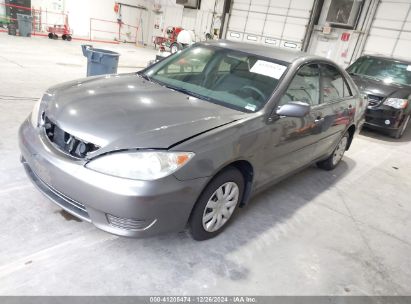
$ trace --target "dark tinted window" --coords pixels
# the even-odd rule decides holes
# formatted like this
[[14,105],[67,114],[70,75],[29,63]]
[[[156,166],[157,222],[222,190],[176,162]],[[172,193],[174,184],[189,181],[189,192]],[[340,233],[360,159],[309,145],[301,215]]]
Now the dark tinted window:
[[338,69],[333,66],[329,65],[322,65],[321,69],[322,79],[323,102],[326,103],[338,99],[350,96],[352,96],[351,92],[347,84],[345,79],[342,75],[338,70]]
[[359,59],[348,69],[349,73],[357,74],[362,75],[381,80],[388,84],[392,82],[402,84],[411,85],[411,64],[389,59],[367,57],[363,57]]
[[298,101],[305,102],[311,105],[318,105],[320,102],[320,78],[318,65],[314,64],[304,66],[300,69],[294,77],[289,86],[286,92],[282,97],[279,105],[285,104],[291,101]]

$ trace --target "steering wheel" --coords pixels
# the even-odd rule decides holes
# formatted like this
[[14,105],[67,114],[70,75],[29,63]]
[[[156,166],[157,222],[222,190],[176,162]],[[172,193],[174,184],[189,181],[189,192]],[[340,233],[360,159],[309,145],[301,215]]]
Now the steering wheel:
[[259,89],[252,86],[247,85],[238,90],[241,91],[243,91],[248,90],[252,92],[257,94],[259,96],[260,102],[264,102],[266,98],[265,94],[260,90]]

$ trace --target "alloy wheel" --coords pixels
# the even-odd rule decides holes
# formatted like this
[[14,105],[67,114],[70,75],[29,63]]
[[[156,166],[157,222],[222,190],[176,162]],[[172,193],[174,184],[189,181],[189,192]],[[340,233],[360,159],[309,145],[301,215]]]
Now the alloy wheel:
[[334,166],[339,163],[339,162],[342,158],[345,152],[347,145],[347,136],[343,136],[340,141],[333,153],[332,162]]

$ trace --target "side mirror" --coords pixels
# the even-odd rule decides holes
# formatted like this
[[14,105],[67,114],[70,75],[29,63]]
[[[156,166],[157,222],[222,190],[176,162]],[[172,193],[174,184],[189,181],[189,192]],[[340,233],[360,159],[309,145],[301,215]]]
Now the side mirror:
[[294,101],[283,105],[277,109],[276,113],[278,116],[295,117],[303,117],[307,115],[310,111],[311,107],[308,103],[296,101]]

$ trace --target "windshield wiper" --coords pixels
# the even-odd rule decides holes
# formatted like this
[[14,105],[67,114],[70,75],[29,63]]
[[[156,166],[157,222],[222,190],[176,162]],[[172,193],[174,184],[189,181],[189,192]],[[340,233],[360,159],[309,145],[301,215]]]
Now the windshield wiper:
[[377,77],[364,74],[361,75],[361,76],[371,79],[375,80],[380,82],[383,81],[383,80]]
[[348,75],[359,76],[364,77],[375,80],[380,81],[381,81],[383,80],[377,77],[373,76],[371,76],[366,74],[362,74],[351,72],[347,72],[350,74]]
[[183,88],[180,88],[168,85],[165,84],[164,86],[168,88],[185,94],[188,95],[201,99],[203,99],[209,101],[210,99],[211,98],[193,92]]

